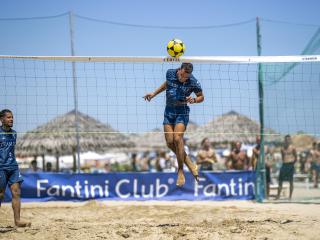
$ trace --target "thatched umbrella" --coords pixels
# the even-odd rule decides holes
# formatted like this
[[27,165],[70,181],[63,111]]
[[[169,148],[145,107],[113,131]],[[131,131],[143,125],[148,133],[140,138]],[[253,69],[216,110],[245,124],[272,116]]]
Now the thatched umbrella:
[[[168,148],[166,144],[164,133],[162,129],[157,128],[143,134],[132,134],[130,137],[131,141],[135,143],[135,147],[136,146],[134,150],[138,151],[142,151],[163,150],[167,150]],[[187,135],[191,132],[197,131],[196,130],[198,126],[195,122],[190,121],[187,128],[185,135]]]
[[292,136],[292,144],[298,151],[302,151],[307,149],[311,149],[314,142],[317,142],[318,139],[313,136],[303,133],[298,133]]
[[146,151],[159,150],[163,150],[167,148],[165,139],[163,131],[157,128],[158,129],[153,129],[152,131],[144,133],[145,134],[133,134],[130,136],[130,140],[135,143],[135,151]]
[[[75,120],[75,111],[72,111],[64,115],[59,116],[45,124],[25,134],[20,138],[18,139],[16,149],[17,155],[30,156],[52,155],[57,157],[64,155],[75,155],[77,146]],[[92,151],[102,153],[110,151],[119,148],[127,148],[134,147],[134,144],[125,136],[114,130],[111,126],[104,124],[93,118],[78,111],[80,146],[80,151],[83,152]]]
[[[207,137],[211,142],[216,143],[229,143],[233,142],[238,141],[245,143],[254,143],[257,135],[259,135],[260,131],[260,125],[255,121],[249,118],[234,111],[231,111],[227,113],[220,116],[204,125],[199,127],[194,131],[189,133],[190,138],[189,143],[192,145],[199,145],[203,138]],[[272,130],[269,129],[264,132],[267,134],[274,134],[276,133]],[[275,136],[269,137],[268,135],[268,140],[275,140]]]

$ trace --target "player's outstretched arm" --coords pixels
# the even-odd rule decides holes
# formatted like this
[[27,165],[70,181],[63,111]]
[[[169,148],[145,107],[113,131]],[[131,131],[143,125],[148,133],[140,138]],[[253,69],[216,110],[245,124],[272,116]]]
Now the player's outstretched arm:
[[162,84],[161,85],[161,86],[152,93],[147,93],[143,98],[148,101],[152,101],[150,100],[155,97],[157,95],[165,90],[166,90],[167,86],[167,82],[166,81]]

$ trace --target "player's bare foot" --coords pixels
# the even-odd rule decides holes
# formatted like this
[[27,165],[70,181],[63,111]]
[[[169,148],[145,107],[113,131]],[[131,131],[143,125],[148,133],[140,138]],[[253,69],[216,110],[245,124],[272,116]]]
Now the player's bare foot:
[[182,187],[185,183],[185,177],[182,169],[179,169],[178,171],[178,175],[176,184],[178,187]]
[[189,170],[197,182],[199,182],[199,178],[198,167],[197,165],[193,163],[189,157],[186,157],[185,162],[185,163],[187,166]]
[[16,221],[15,224],[17,227],[31,227],[31,222],[25,221]]

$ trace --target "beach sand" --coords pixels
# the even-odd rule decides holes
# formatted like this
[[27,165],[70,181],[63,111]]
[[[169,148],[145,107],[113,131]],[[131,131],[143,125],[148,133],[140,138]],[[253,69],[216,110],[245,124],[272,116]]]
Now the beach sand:
[[265,203],[261,204],[249,201],[230,201],[222,202],[200,201],[147,201],[143,202],[105,201],[90,201],[88,202],[57,202],[35,203],[23,203],[22,212],[23,219],[31,220],[33,225],[29,228],[13,228],[13,214],[10,204],[3,204],[0,210],[0,239],[15,239],[19,240],[40,239],[50,240],[55,239],[176,239],[284,239],[319,239],[320,233],[320,204],[309,204],[285,202],[277,203]]

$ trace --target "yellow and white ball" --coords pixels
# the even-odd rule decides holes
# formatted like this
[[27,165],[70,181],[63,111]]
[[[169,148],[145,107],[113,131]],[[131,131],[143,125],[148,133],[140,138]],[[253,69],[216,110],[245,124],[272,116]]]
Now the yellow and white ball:
[[185,51],[185,45],[181,40],[177,39],[173,39],[169,41],[167,45],[167,50],[168,54],[172,57],[177,58],[183,55]]

